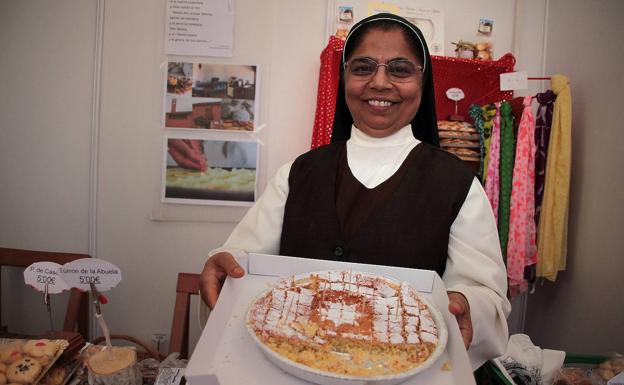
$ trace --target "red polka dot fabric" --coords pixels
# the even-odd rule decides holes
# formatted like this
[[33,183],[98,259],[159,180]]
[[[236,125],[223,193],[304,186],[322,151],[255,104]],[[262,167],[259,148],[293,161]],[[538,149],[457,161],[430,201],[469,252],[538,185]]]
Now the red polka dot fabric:
[[459,88],[463,90],[465,97],[457,103],[458,109],[457,113],[467,119],[469,107],[473,104],[483,105],[513,99],[513,91],[500,91],[500,74],[514,71],[515,59],[512,54],[507,54],[497,60],[493,61],[482,61],[439,56],[432,56],[432,65],[434,80],[434,87],[436,98],[436,112],[439,120],[447,119],[451,115],[455,115],[455,102],[446,97],[446,91],[451,88]]
[[344,45],[344,41],[338,38],[331,36],[328,44],[321,54],[321,63],[318,86],[316,111],[311,146],[312,149],[330,143],[335,111],[340,69],[342,51]]

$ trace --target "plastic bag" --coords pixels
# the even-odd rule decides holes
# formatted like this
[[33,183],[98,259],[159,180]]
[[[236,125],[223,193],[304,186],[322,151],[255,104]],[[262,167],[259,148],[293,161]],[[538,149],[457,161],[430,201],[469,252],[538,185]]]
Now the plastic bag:
[[591,374],[591,370],[575,367],[568,367],[560,369],[555,378],[553,385],[598,385],[590,379]]

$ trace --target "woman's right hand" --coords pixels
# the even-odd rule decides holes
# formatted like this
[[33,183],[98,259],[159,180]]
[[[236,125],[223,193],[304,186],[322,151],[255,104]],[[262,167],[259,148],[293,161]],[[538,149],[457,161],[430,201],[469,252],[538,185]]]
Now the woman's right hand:
[[200,289],[202,300],[212,309],[215,305],[222,286],[227,276],[235,278],[240,278],[244,276],[245,272],[241,266],[236,261],[232,254],[225,252],[220,252],[210,257],[206,262],[200,278]]

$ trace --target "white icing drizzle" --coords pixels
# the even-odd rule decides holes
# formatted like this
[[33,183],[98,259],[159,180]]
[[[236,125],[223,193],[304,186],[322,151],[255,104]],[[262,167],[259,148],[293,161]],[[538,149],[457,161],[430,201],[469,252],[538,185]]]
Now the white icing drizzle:
[[[299,279],[299,284],[295,284],[295,277],[290,277],[282,280],[264,297],[256,302],[250,314],[250,322],[256,331],[272,335],[298,339],[320,345],[327,343],[326,337],[339,336],[356,340],[375,341],[394,344],[417,344],[423,342],[437,343],[437,329],[428,308],[418,298],[416,291],[404,281],[397,291],[386,279],[366,274],[347,271],[315,274],[319,284],[316,291],[305,287],[311,280]],[[372,323],[370,329],[366,331],[359,323],[368,318]],[[313,319],[318,319],[323,326],[322,328],[315,327]]]

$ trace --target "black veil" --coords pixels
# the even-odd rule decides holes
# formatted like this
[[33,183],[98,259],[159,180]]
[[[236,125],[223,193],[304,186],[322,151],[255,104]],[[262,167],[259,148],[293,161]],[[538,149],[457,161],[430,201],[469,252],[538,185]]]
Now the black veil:
[[413,134],[417,139],[435,146],[439,146],[433,79],[431,64],[431,58],[422,32],[414,25],[402,17],[387,13],[380,13],[366,18],[355,24],[351,29],[345,41],[341,64],[336,106],[331,142],[347,140],[350,136],[353,119],[346,103],[344,87],[344,71],[345,53],[356,35],[367,29],[362,27],[372,25],[379,22],[395,22],[401,26],[409,37],[415,40],[416,44],[421,50],[423,61],[423,71],[422,94],[419,108],[411,123]]

